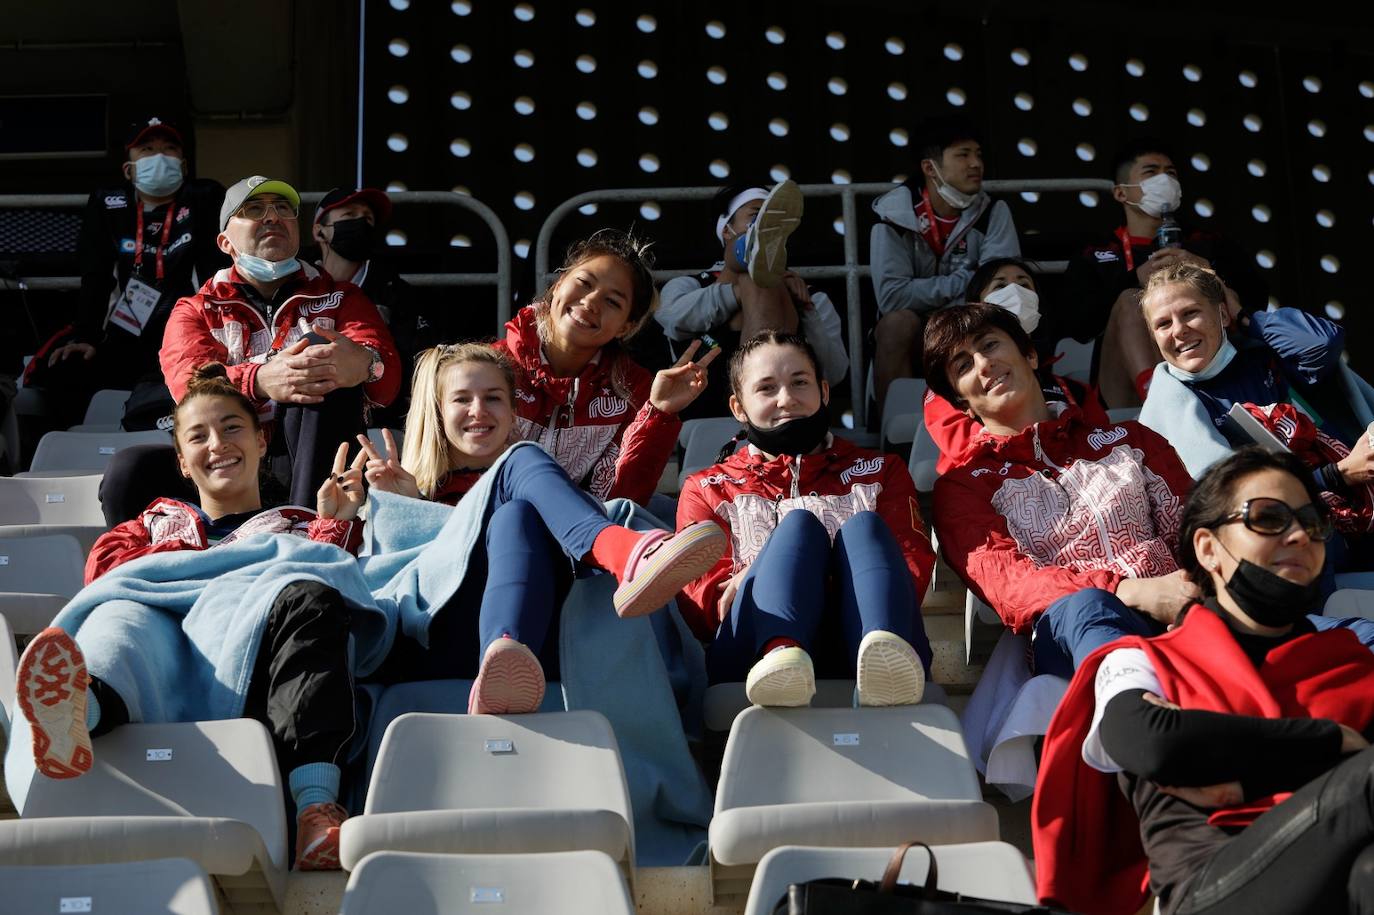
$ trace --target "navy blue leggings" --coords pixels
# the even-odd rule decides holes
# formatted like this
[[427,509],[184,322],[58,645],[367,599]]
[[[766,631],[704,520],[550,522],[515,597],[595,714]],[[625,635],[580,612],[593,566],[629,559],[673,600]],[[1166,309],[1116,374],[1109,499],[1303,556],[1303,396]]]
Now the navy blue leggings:
[[[809,511],[793,511],[784,517],[744,576],[727,619],[723,621],[707,651],[708,678],[712,682],[742,681],[766,644],[773,639],[786,636],[811,652],[819,676],[853,677],[858,645],[864,635],[875,630],[889,631],[911,642],[928,674],[932,655],[919,610],[919,599],[901,549],[882,518],[873,512],[860,512],[844,522],[832,543],[824,525]],[[838,638],[845,651],[817,652],[830,646],[817,645],[818,636],[826,637],[824,613],[829,597],[839,601]]]

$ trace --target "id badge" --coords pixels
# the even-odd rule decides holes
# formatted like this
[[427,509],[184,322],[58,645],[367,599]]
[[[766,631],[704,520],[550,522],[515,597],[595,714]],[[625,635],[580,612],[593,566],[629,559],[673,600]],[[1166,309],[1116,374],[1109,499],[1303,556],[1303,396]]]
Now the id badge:
[[111,316],[111,321],[117,326],[136,336],[141,334],[161,298],[160,292],[154,287],[135,277],[131,277]]

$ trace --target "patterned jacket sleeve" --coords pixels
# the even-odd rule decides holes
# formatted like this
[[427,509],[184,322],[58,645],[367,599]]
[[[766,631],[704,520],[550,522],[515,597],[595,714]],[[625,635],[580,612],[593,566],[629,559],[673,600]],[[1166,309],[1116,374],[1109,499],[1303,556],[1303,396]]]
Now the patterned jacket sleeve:
[[662,413],[649,402],[648,395],[652,381],[647,372],[641,370],[642,376],[634,387],[634,400],[642,405],[628,424],[622,427],[619,436],[619,452],[616,458],[614,480],[605,498],[626,498],[642,505],[647,503],[655,491],[669,459],[676,445],[681,428],[681,420],[677,415]]
[[386,406],[396,398],[401,386],[401,362],[392,336],[375,305],[359,288],[347,283],[342,283],[338,286],[344,293],[344,301],[339,310],[339,322],[336,330],[357,344],[371,348],[381,356],[383,367],[383,376],[375,382],[366,382],[363,387],[367,400],[379,406]]
[[956,471],[937,480],[934,491],[934,520],[944,558],[957,575],[1017,633],[1027,633],[1048,605],[1059,598],[1086,588],[1099,588],[1114,592],[1122,576],[1116,573],[1097,570],[1081,572],[1058,566],[1042,566],[1021,551],[1003,518],[967,475]]
[[682,589],[677,598],[680,613],[699,639],[704,642],[712,641],[719,626],[720,616],[717,608],[721,584],[733,574],[734,557],[729,528],[709,503],[698,481],[716,469],[712,468],[698,474],[694,474],[685,481],[678,503],[676,526],[678,530],[699,521],[711,520],[723,529],[727,537],[725,553],[708,572]]
[[356,556],[362,542],[363,523],[355,520],[351,521],[317,517],[309,522],[307,529],[308,539],[319,542],[330,543]]
[[909,472],[896,456],[885,455],[885,480],[878,504],[878,510],[900,546],[912,577],[918,603],[923,600],[930,582],[935,556],[920,513],[915,487]]
[[1178,539],[1182,510],[1193,485],[1193,481],[1186,468],[1170,443],[1152,429],[1132,422],[1128,426],[1142,446],[1145,467],[1157,477],[1147,485],[1152,515],[1157,535],[1167,543],[1174,557],[1178,557]]
[[115,567],[146,555],[177,551],[187,548],[187,544],[181,540],[174,539],[153,543],[149,532],[140,517],[122,523],[98,537],[88,557],[84,572],[84,584],[89,584]]

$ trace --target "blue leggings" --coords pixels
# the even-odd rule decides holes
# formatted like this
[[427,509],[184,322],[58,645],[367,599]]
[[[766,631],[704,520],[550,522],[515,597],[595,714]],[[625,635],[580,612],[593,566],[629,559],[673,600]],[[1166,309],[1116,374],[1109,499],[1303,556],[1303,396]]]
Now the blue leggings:
[[[905,558],[885,522],[874,512],[860,512],[844,522],[832,543],[823,524],[809,511],[793,511],[783,518],[743,578],[730,611],[707,650],[707,669],[710,682],[742,681],[766,644],[774,638],[790,638],[813,654],[819,676],[853,676],[858,645],[864,635],[875,630],[889,631],[911,642],[928,674],[932,655],[919,610],[919,602]],[[823,633],[823,618],[828,596],[839,600],[839,633]],[[820,645],[817,635],[837,635],[844,648],[842,656],[835,644]]]
[[[1085,658],[1098,648],[1126,635],[1155,636],[1165,631],[1163,626],[1148,616],[1125,605],[1113,593],[1098,589],[1085,589],[1055,600],[1036,622],[1032,644],[1036,673],[1052,674],[1069,678]],[[1359,619],[1340,619],[1309,615],[1309,619],[1318,630],[1349,627],[1365,646],[1374,649],[1374,621]]]
[[578,488],[548,454],[538,447],[520,447],[510,454],[497,469],[483,540],[475,546],[464,581],[453,598],[435,613],[429,628],[429,646],[427,652],[410,638],[399,637],[387,665],[390,681],[474,677],[487,646],[506,634],[540,654],[553,617],[572,580],[572,563],[586,557],[600,532],[611,525],[600,502]]

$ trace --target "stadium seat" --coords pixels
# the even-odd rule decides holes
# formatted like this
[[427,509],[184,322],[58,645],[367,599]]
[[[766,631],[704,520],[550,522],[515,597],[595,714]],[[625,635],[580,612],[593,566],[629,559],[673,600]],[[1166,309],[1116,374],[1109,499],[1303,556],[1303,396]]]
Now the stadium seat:
[[121,426],[126,402],[133,392],[126,390],[105,389],[96,392],[92,397],[82,421],[83,426],[103,425],[117,431]]
[[67,866],[0,867],[0,886],[4,887],[4,911],[10,915],[51,915],[68,912],[113,913],[168,913],[172,915],[216,915],[219,911],[214,888],[205,872],[195,862],[182,858],[167,858],[131,863]]
[[966,663],[970,661],[972,657],[973,632],[976,621],[989,624],[1002,625],[1002,620],[992,608],[981,600],[971,590],[966,592],[965,605],[965,629]]
[[1109,418],[1114,422],[1137,420],[1142,410],[1138,407],[1124,407],[1120,408],[1112,408],[1107,410]]
[[591,710],[511,716],[404,714],[388,726],[371,777],[363,814],[346,820],[341,830],[340,861],[349,871],[375,850],[486,854],[594,850],[610,855],[632,880],[634,853],[633,821],[627,784],[612,728],[604,716]]
[[[709,730],[719,732],[728,732],[738,714],[753,705],[746,696],[746,684],[742,682],[717,683],[707,688],[703,701],[703,715],[705,727]],[[811,708],[854,708],[855,680],[820,679],[816,681],[816,693],[811,702]],[[927,681],[921,704],[946,704],[948,698],[944,688],[938,684]]]
[[94,542],[107,528],[99,500],[100,474],[89,475],[50,477],[36,476],[0,477],[0,537],[43,536],[68,533],[77,539],[84,554],[88,553]]
[[[0,821],[0,865],[76,865],[142,861],[170,857],[189,857],[213,877],[230,911],[281,911],[284,902],[288,857],[282,786],[270,736],[260,723],[247,719],[180,724],[126,724],[93,741],[94,766],[81,778],[56,780],[35,774],[27,785],[7,785],[23,819]],[[11,740],[30,741],[27,722],[20,718],[13,722]]]
[[349,878],[339,915],[394,915],[398,913],[487,913],[498,910],[503,915],[543,915],[552,911],[569,915],[634,915],[635,910],[624,879],[613,860],[602,852],[582,850],[534,854],[445,855],[377,851],[360,861]]
[[9,712],[13,707],[16,693],[18,657],[18,650],[14,632],[3,615],[0,615],[0,730],[9,735]]
[[[414,712],[445,714],[466,714],[473,680],[454,679],[405,682],[391,685],[381,692],[372,711],[368,733],[369,738],[364,785],[369,781],[381,746],[383,736],[392,721],[404,714]],[[565,710],[561,686],[557,681],[547,684],[544,701],[539,711],[556,712]]]
[[883,708],[841,709],[804,708],[790,709],[749,708],[736,717],[726,746],[709,835],[713,891],[717,905],[745,895],[757,863],[773,848],[802,843],[836,848],[899,843],[916,835],[933,844],[998,840],[999,828],[995,810],[985,802],[955,714],[940,704]]
[[1345,588],[1332,593],[1325,604],[1323,615],[1329,617],[1356,617],[1374,620],[1374,591]]
[[[386,453],[386,447],[382,428],[369,428],[367,431],[367,437],[379,454],[385,457]],[[390,429],[397,449],[402,449],[404,444],[404,431],[399,429]]]
[[925,426],[923,419],[916,426],[908,467],[916,488],[920,492],[931,492],[938,476],[937,465],[940,455],[939,449]]
[[1086,383],[1090,381],[1094,342],[1080,343],[1069,336],[1058,341],[1054,352],[1062,357],[1054,365],[1054,374]]
[[926,393],[926,383],[924,379],[910,378],[897,378],[891,382],[883,407],[880,429],[880,447],[886,447],[889,443],[904,444],[913,442],[918,428],[922,423],[924,398]]
[[111,432],[98,434],[77,432],[56,431],[45,434],[39,442],[27,476],[58,473],[102,474],[113,456],[120,448],[144,444],[173,444],[170,433],[157,430],[133,432]]
[[56,614],[83,586],[84,555],[78,542],[69,534],[46,536],[20,537],[0,537],[0,615],[8,621],[13,632],[22,635],[33,635],[46,628]]
[[680,487],[689,475],[717,463],[717,456],[722,448],[740,429],[740,423],[732,417],[714,417],[690,420],[684,423],[678,440],[684,447],[684,456],[678,482]]
[[[895,847],[833,848],[786,846],[771,851],[760,861],[743,915],[772,915],[778,901],[784,897],[790,884],[837,877],[880,881]],[[938,889],[986,899],[1034,905],[1037,899],[1031,873],[1022,854],[1010,844],[990,841],[955,845],[938,845],[931,848],[938,864]],[[906,853],[898,880],[902,883],[923,885],[929,870],[929,855],[925,849],[913,848]]]

